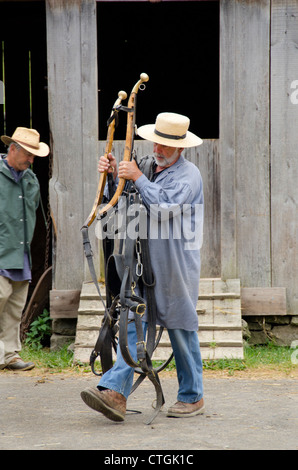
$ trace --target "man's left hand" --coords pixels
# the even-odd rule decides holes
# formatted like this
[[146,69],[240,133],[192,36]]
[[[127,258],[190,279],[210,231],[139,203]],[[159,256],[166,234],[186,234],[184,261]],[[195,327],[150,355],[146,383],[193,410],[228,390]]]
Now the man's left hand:
[[134,160],[128,162],[126,161],[121,161],[119,164],[118,176],[121,178],[125,178],[125,179],[134,181],[135,182],[142,174]]

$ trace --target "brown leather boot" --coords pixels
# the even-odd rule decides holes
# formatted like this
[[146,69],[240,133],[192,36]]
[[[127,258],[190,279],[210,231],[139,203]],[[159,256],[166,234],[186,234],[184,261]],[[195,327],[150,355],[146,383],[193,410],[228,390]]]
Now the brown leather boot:
[[123,395],[119,393],[109,389],[101,390],[91,387],[93,388],[88,388],[81,392],[81,396],[83,400],[88,406],[97,411],[100,412],[109,419],[115,421],[124,421],[126,410],[126,399]]
[[177,402],[168,409],[167,416],[170,417],[190,417],[195,416],[199,414],[203,414],[205,409],[203,397],[201,400],[194,403],[187,403],[179,401]]

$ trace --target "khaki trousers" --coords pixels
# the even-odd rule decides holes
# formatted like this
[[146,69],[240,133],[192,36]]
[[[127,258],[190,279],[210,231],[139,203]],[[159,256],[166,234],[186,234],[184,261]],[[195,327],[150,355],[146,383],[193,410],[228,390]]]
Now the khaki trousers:
[[28,281],[13,281],[0,275],[0,369],[3,369],[12,359],[20,357],[18,353],[21,349],[20,332],[20,326],[22,313],[27,298],[29,283]]

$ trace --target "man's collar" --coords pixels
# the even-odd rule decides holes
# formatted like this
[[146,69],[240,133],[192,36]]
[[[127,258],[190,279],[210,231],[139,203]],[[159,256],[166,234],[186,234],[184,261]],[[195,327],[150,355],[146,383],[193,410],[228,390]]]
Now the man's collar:
[[11,165],[10,167],[9,163],[8,163],[6,158],[2,158],[2,160],[5,164],[5,165],[14,179],[14,180],[18,182],[22,177],[24,172],[25,171],[21,171],[15,170]]

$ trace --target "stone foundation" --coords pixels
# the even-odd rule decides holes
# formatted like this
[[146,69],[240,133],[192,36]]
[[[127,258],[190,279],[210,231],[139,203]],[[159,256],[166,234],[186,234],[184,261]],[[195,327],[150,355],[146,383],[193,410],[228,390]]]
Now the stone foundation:
[[53,319],[52,324],[52,333],[50,345],[51,350],[58,350],[71,343],[74,343],[75,339],[76,332],[77,318],[71,318],[69,319]]
[[298,340],[298,316],[290,316],[256,316],[246,317],[243,321],[244,338],[249,345],[267,344],[269,341],[280,346],[291,346],[292,342]]

